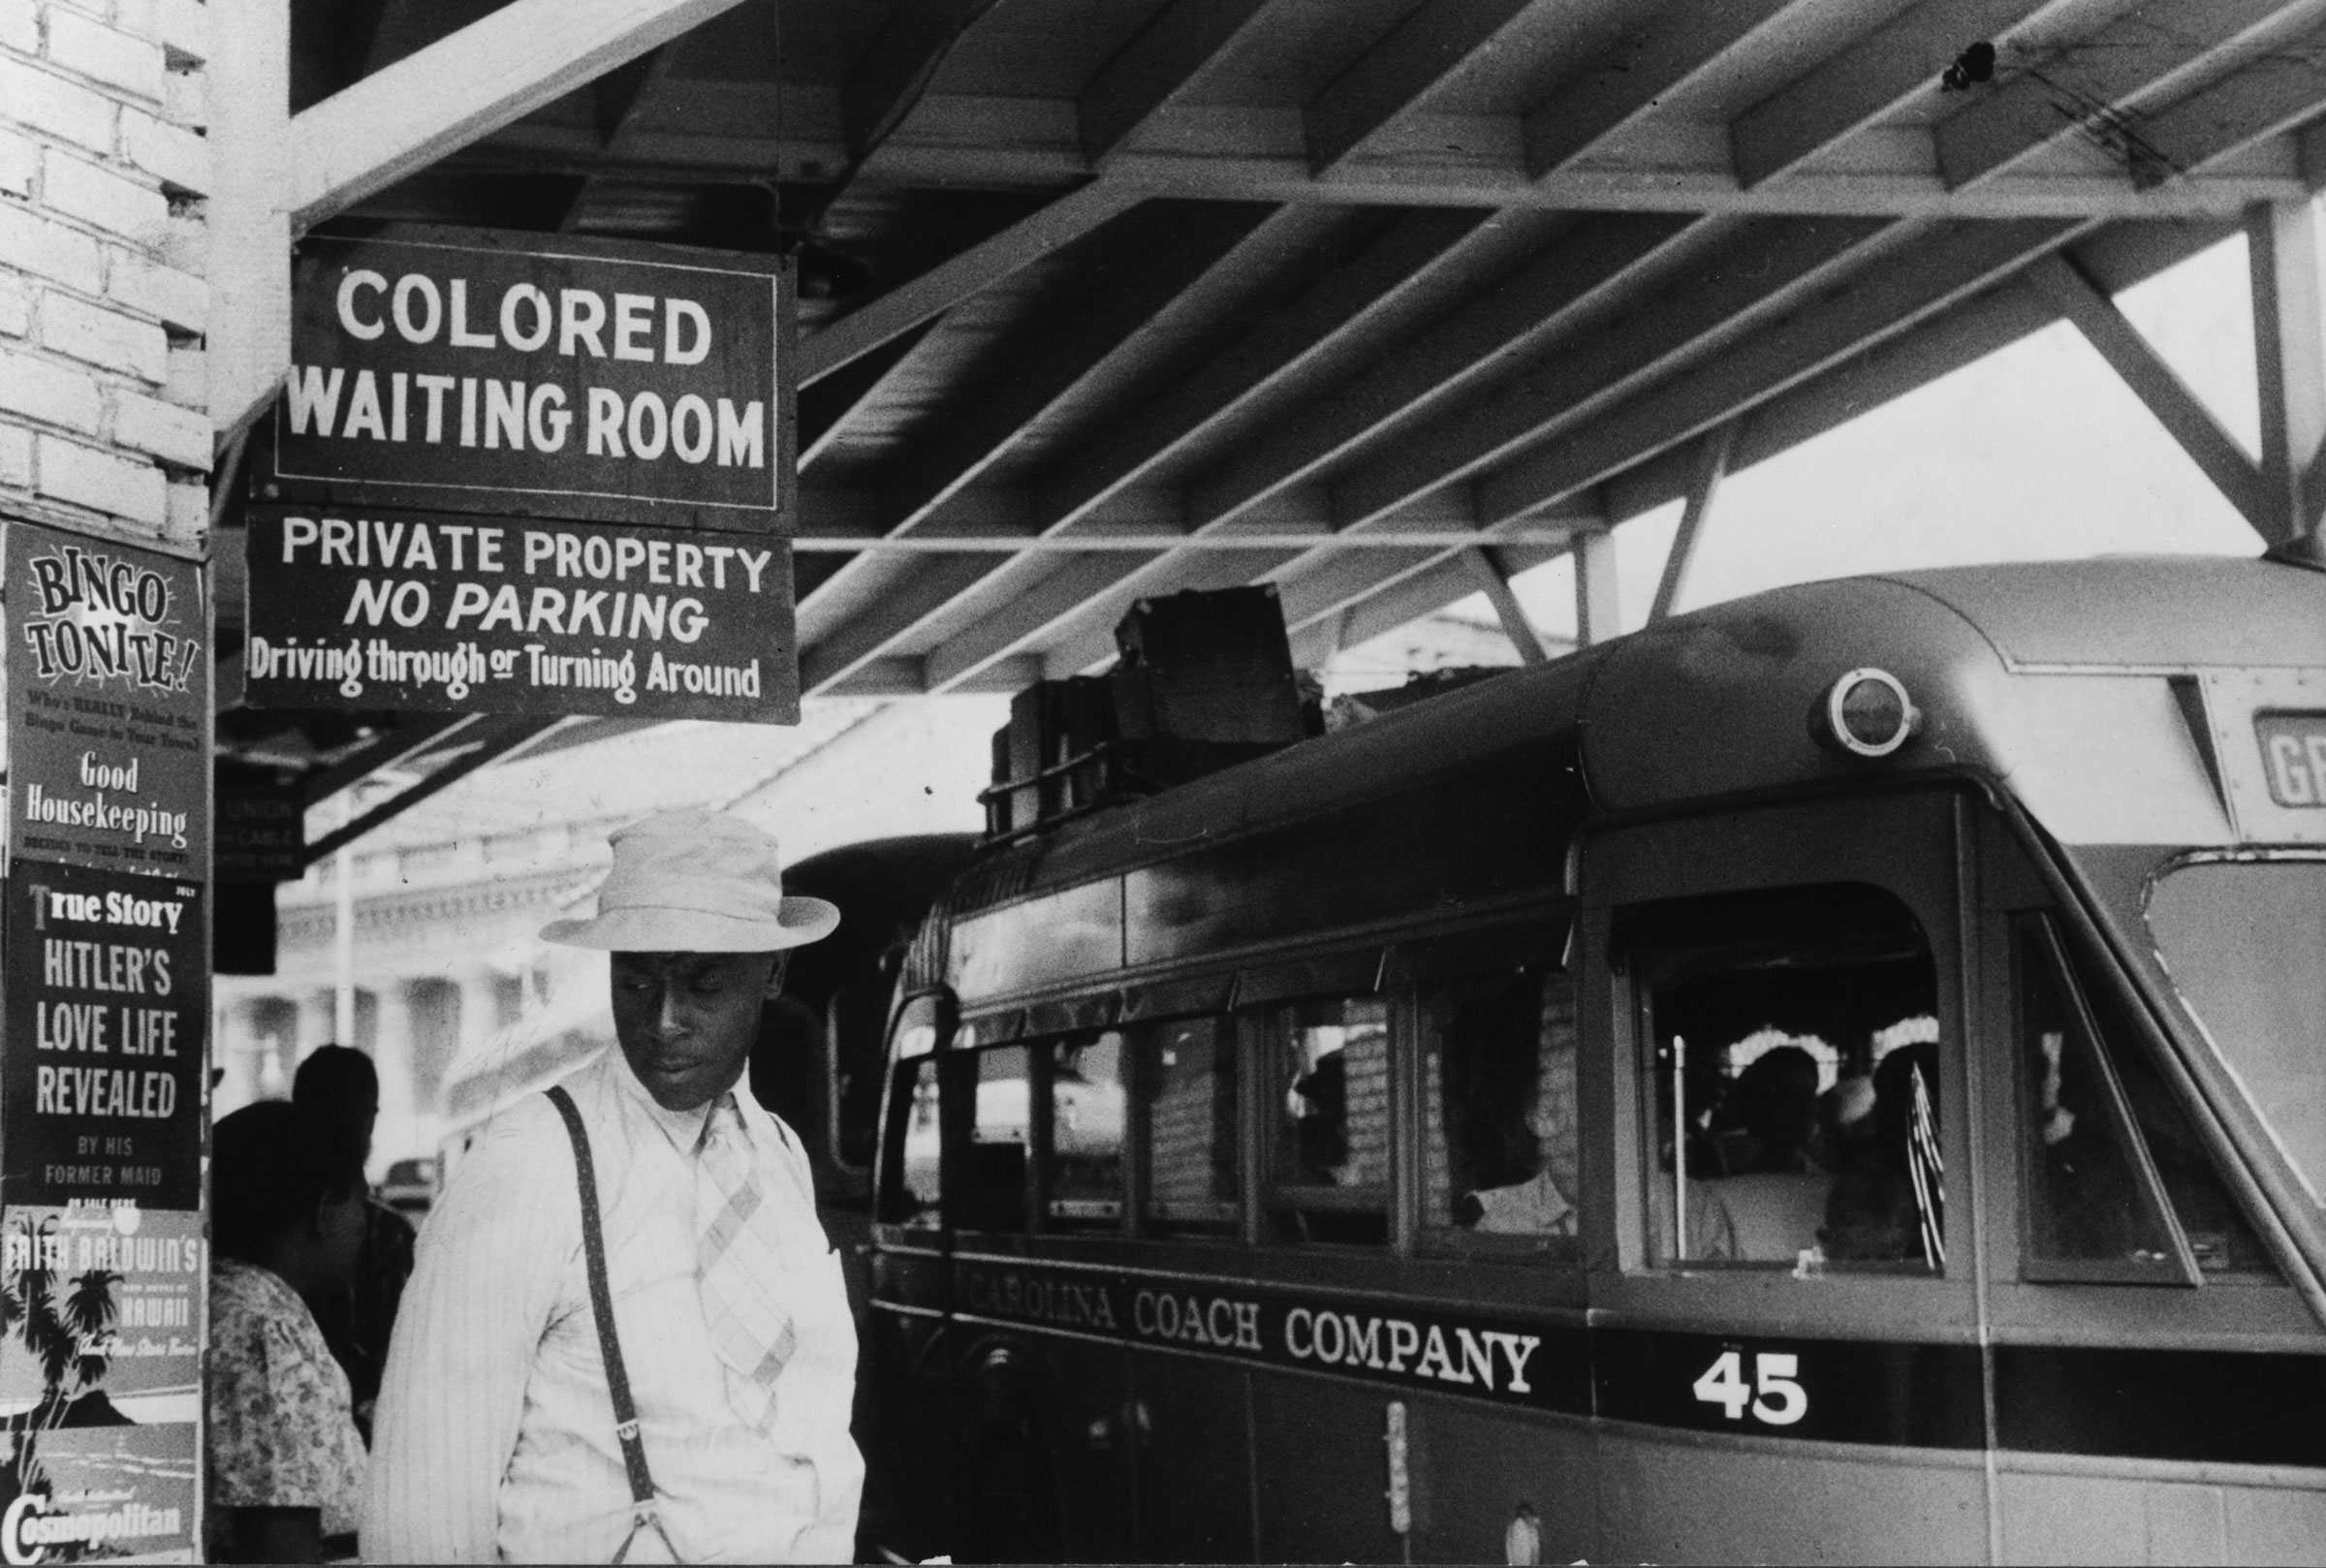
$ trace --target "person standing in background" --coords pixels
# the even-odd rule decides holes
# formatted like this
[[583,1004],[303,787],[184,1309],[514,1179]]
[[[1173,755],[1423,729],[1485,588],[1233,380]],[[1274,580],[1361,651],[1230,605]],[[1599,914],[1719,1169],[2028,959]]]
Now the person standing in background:
[[357,1523],[365,1463],[345,1376],[318,1329],[311,1305],[344,1292],[364,1231],[362,1168],[342,1143],[280,1101],[250,1105],[219,1120],[213,1131],[211,1180],[214,1257],[210,1279],[207,1381],[205,1557],[214,1562],[311,1562],[345,1553]]
[[[367,1440],[399,1301],[414,1264],[416,1231],[409,1218],[368,1195],[364,1207],[364,1235],[348,1286],[320,1304],[317,1314],[325,1338],[348,1375],[358,1426]],[[368,1165],[379,1106],[378,1076],[370,1056],[348,1047],[327,1043],[301,1061],[294,1077],[293,1102],[301,1114],[336,1145],[351,1152],[359,1171]]]

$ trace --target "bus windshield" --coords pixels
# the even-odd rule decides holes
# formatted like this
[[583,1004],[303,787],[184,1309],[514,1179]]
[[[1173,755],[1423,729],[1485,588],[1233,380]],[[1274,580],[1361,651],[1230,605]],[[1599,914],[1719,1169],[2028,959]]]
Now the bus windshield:
[[2180,994],[2243,1085],[2314,1204],[2326,1190],[2326,859],[2286,859],[2199,862],[2181,866],[2161,879],[2151,897],[2148,919],[2165,965]]

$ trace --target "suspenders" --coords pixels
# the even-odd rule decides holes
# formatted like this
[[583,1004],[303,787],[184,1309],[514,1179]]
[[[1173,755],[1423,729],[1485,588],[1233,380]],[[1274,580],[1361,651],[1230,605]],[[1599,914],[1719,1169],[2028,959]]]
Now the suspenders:
[[622,1564],[642,1529],[653,1528],[674,1561],[680,1560],[659,1517],[655,1488],[647,1463],[613,1315],[594,1170],[587,1134],[571,1094],[561,1084],[545,1091],[564,1121],[575,1153],[590,1295],[620,1448],[633,1499],[633,1525],[612,1561]]

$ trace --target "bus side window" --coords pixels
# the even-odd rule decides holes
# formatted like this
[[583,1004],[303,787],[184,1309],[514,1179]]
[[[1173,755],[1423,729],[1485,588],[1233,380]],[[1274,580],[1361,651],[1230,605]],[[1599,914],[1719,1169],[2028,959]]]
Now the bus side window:
[[1875,887],[1849,884],[1679,900],[1619,911],[1616,938],[1641,982],[1645,1208],[1650,1263],[1778,1265],[1944,1271],[1946,1232],[1935,963],[1917,921],[1897,897]]
[[2138,1277],[2125,1264],[2164,1269],[2171,1252],[2170,1225],[2159,1206],[2177,1219],[2200,1272],[2276,1274],[2275,1266],[2223,1181],[2153,1058],[2153,1047],[2123,1015],[2121,1005],[2043,916],[2027,916],[2014,925],[2023,1050],[2029,1087],[2030,1276],[2076,1277],[2056,1265],[2070,1260],[2116,1259],[2119,1277]]
[[1113,1030],[1050,1043],[1045,1047],[1050,1125],[1046,1150],[1050,1164],[1046,1187],[1047,1216],[1053,1228],[1116,1228],[1122,1214],[1124,1109],[1123,1036]]
[[1233,1235],[1240,1214],[1239,1089],[1233,1028],[1225,1019],[1198,1018],[1150,1025],[1140,1031],[1136,1043],[1139,1108],[1146,1129],[1141,1229],[1146,1235]]
[[929,1054],[898,1062],[890,1112],[889,1155],[881,1190],[879,1216],[882,1222],[933,1230],[940,1223],[942,1125],[939,1056]]
[[1422,985],[1415,1001],[1423,1059],[1425,1225],[1487,1236],[1525,1238],[1563,1255],[1572,1253],[1577,1221],[1579,1124],[1577,1115],[1575,993],[1569,976],[1530,972]]
[[954,1169],[958,1187],[949,1194],[954,1223],[960,1228],[990,1232],[1015,1232],[1026,1229],[1030,1114],[1029,1051],[1022,1045],[982,1049],[969,1054],[968,1070],[973,1074],[973,1097],[966,1144]]
[[1378,997],[1305,1002],[1273,1010],[1267,1017],[1268,1087],[1273,1111],[1270,1139],[1271,1207],[1278,1217],[1278,1233],[1291,1239],[1380,1245],[1387,1242],[1391,1147],[1387,1007]]

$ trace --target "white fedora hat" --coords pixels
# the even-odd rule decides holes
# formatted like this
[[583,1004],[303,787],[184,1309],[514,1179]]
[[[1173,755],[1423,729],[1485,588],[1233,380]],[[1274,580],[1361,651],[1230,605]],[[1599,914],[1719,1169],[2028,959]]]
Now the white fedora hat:
[[757,828],[735,816],[700,809],[657,814],[613,833],[613,865],[599,890],[595,917],[555,921],[539,932],[545,941],[591,949],[625,952],[771,952],[818,941],[837,927],[841,912],[826,899],[783,894],[776,841]]

